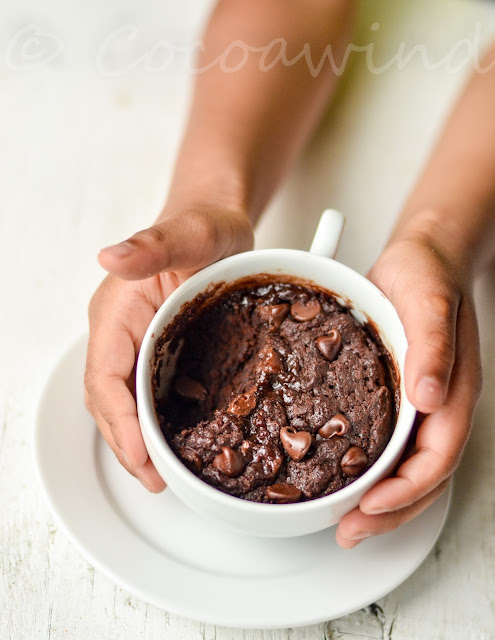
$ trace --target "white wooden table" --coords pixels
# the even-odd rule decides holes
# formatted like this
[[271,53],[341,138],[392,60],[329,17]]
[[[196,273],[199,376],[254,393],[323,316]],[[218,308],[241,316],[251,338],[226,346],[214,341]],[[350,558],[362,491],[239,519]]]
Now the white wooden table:
[[[376,604],[338,620],[307,628],[271,631],[245,631],[215,627],[172,616],[133,597],[93,570],[53,523],[37,483],[32,461],[32,433],[37,400],[49,371],[71,341],[85,329],[87,301],[103,276],[95,257],[99,248],[121,239],[152,221],[163,201],[183,120],[190,78],[183,55],[171,43],[187,50],[210,2],[195,0],[139,2],[130,0],[100,2],[0,0],[0,322],[2,336],[0,382],[0,640],[173,639],[299,639],[486,640],[495,638],[495,331],[495,269],[478,286],[485,379],[473,434],[457,474],[455,495],[447,525],[434,550],[412,577]],[[376,0],[362,8],[354,42],[361,45],[373,43],[376,67],[394,59],[404,41],[402,63],[413,46],[423,44],[434,68],[426,69],[420,55],[414,55],[400,72],[396,63],[379,75],[367,70],[364,54],[357,54],[337,100],[316,137],[258,228],[258,246],[308,247],[319,212],[330,204],[349,215],[339,259],[362,272],[372,263],[401,204],[414,181],[443,120],[469,70],[468,51],[481,48],[495,34],[495,9],[490,3],[447,0],[399,2]]]

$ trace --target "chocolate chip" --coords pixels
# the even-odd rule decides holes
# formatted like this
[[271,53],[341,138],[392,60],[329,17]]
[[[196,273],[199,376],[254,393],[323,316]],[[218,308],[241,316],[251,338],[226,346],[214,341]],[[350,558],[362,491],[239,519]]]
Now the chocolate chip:
[[292,459],[298,461],[302,460],[310,448],[313,441],[312,435],[306,431],[298,431],[291,427],[284,427],[280,429],[280,439],[285,450]]
[[368,461],[366,454],[360,447],[355,446],[351,446],[344,455],[341,461],[341,470],[348,476],[357,476],[364,470],[367,465]]
[[342,340],[340,332],[336,329],[332,329],[327,335],[318,337],[316,341],[316,346],[325,358],[329,361],[334,361],[340,351],[342,344]]
[[207,395],[207,391],[203,384],[187,376],[179,376],[174,381],[174,388],[178,395],[184,399],[193,402],[205,402]]
[[305,302],[299,301],[296,302],[291,305],[290,311],[293,318],[298,321],[301,322],[309,321],[313,319],[319,314],[321,310],[321,306],[317,299],[313,298]]
[[251,412],[255,409],[257,402],[255,394],[255,390],[248,392],[241,395],[237,396],[230,402],[228,406],[227,411],[233,415],[244,417],[248,416]]
[[212,466],[217,469],[226,476],[231,478],[235,478],[239,476],[243,473],[245,467],[244,458],[240,452],[227,446],[222,446],[222,453],[216,455],[212,462]]
[[258,366],[261,371],[269,375],[280,373],[284,370],[283,364],[281,359],[277,352],[270,346],[267,346],[259,352],[260,363]]
[[298,502],[302,496],[302,493],[296,486],[285,483],[276,483],[266,488],[265,493],[267,498],[274,501],[279,504],[284,504]]
[[282,304],[265,306],[258,306],[257,311],[263,321],[268,323],[268,333],[274,333],[280,328],[281,324],[289,312],[289,304],[283,302]]
[[318,434],[322,437],[327,439],[336,436],[342,436],[349,430],[350,426],[350,422],[344,415],[339,413],[334,416],[327,422],[318,430]]
[[191,448],[186,447],[180,450],[181,457],[185,460],[195,473],[200,473],[203,465],[203,461],[199,454]]

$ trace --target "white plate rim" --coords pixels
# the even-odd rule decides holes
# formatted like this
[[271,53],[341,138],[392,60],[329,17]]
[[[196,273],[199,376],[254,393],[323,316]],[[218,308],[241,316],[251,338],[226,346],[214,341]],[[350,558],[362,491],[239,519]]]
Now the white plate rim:
[[[439,517],[431,534],[428,544],[423,547],[421,556],[405,571],[400,572],[395,581],[389,583],[386,588],[376,591],[371,600],[368,596],[357,599],[352,606],[339,610],[337,615],[329,615],[323,611],[318,615],[301,613],[301,607],[293,607],[290,616],[282,619],[275,614],[271,617],[253,615],[252,611],[243,618],[237,614],[233,616],[226,611],[203,611],[199,617],[196,608],[188,602],[173,601],[172,597],[166,600],[130,579],[122,567],[116,568],[109,565],[108,559],[103,558],[81,540],[80,531],[74,530],[68,522],[68,515],[61,510],[57,496],[50,490],[46,475],[46,468],[42,453],[41,440],[43,436],[43,406],[57,373],[63,366],[87,341],[87,335],[82,335],[69,346],[55,364],[39,397],[33,437],[33,451],[36,470],[42,492],[56,523],[85,559],[94,567],[109,579],[144,601],[166,610],[171,613],[205,623],[229,627],[270,629],[295,627],[316,624],[349,614],[381,598],[396,588],[412,574],[426,558],[435,544],[444,526],[448,515],[452,492],[451,486],[433,507],[439,510]],[[404,535],[403,527],[389,535]],[[140,539],[136,532],[131,531],[133,538]],[[248,581],[252,585],[257,581]]]

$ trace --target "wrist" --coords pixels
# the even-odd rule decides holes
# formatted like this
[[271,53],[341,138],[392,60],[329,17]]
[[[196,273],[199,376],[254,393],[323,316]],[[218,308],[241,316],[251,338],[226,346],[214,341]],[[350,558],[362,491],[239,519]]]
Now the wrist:
[[195,237],[201,238],[202,245],[213,248],[215,253],[220,248],[219,258],[253,248],[254,242],[253,218],[248,205],[246,183],[242,174],[229,167],[226,171],[219,166],[211,168],[216,170],[189,171],[187,176],[182,166],[178,164],[170,186],[166,202],[155,223],[179,223],[181,227],[188,226]]
[[394,229],[387,244],[391,244],[402,241],[409,241],[418,242],[425,246],[452,270],[454,271],[459,281],[472,281],[477,266],[476,257],[476,248],[473,241],[460,225],[458,216],[453,216],[450,211],[437,208],[423,208],[400,218]]
[[245,188],[241,180],[233,176],[228,176],[220,172],[215,176],[203,176],[199,178],[194,176],[187,180],[174,180],[170,187],[166,202],[158,219],[164,219],[179,211],[188,210],[211,211],[217,210],[230,211],[236,215],[250,218],[250,212]]
[[231,211],[240,216],[247,216],[253,225],[260,212],[255,210],[252,203],[252,179],[250,170],[246,161],[233,143],[227,144],[214,141],[200,131],[188,131],[184,139],[176,162],[165,205],[160,217],[166,217],[175,212],[187,209]]

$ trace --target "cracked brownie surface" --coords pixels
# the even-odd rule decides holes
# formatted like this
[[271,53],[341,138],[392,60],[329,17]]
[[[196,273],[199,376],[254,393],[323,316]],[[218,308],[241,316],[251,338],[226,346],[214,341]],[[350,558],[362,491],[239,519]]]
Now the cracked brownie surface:
[[191,314],[174,335],[175,350],[180,348],[173,378],[166,393],[159,396],[160,366],[156,368],[154,385],[156,410],[163,433],[178,457],[201,479],[225,492],[248,500],[280,504],[308,500],[327,495],[349,484],[374,463],[385,447],[392,434],[398,400],[386,350],[371,327],[360,325],[330,293],[291,282],[265,281],[245,287],[228,289]]

